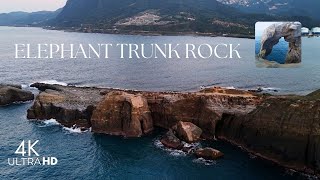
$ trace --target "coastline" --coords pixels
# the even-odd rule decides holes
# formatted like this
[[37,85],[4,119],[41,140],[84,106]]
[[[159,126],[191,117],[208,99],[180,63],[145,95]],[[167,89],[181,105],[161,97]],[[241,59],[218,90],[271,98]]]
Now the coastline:
[[177,32],[171,31],[173,32],[161,31],[144,31],[124,30],[117,31],[113,30],[105,30],[95,29],[88,31],[89,30],[66,28],[54,28],[42,27],[43,29],[52,30],[58,30],[66,32],[70,32],[87,33],[109,34],[128,35],[132,35],[151,36],[194,36],[213,37],[222,37],[239,38],[254,39],[255,37],[254,35],[230,34],[214,33],[210,33],[190,32]]
[[[311,157],[301,157],[300,151],[305,152],[304,148],[311,150],[309,146],[316,146],[316,144],[305,143],[304,137],[309,137],[318,130],[309,130],[316,127],[317,121],[311,121],[318,111],[320,100],[317,91],[306,96],[288,95],[279,96],[259,94],[247,91],[232,89],[226,89],[217,87],[205,89],[198,92],[153,92],[87,87],[77,87],[42,84],[36,83],[31,86],[38,88],[40,92],[33,105],[28,111],[28,119],[36,119],[40,120],[55,119],[61,124],[68,127],[77,127],[81,129],[86,129],[90,127],[93,133],[130,137],[140,137],[152,132],[154,127],[158,127],[170,130],[179,121],[192,122],[203,130],[202,139],[211,140],[215,138],[240,146],[246,151],[286,168],[316,176],[320,176],[318,169],[303,158]],[[130,116],[129,127],[123,129],[121,118],[111,112],[119,112]],[[124,103],[129,103],[132,109],[118,109]],[[293,151],[278,151],[283,146]],[[290,118],[287,113],[294,113],[294,118]],[[105,117],[106,109],[111,116]],[[306,139],[315,143],[316,139]],[[314,159],[310,162],[318,162],[318,159]],[[282,117],[281,121],[273,121]],[[113,120],[105,124],[109,118]],[[302,124],[304,128],[297,130]],[[259,133],[255,137],[251,134]],[[274,141],[267,141],[270,137]],[[312,153],[318,153],[316,149]],[[278,122],[282,124],[279,128]],[[303,122],[298,123],[302,118]],[[117,128],[120,124],[121,128]],[[271,136],[270,132],[274,132]]]
[[47,30],[53,30],[67,32],[88,33],[108,34],[123,35],[131,35],[152,36],[189,36],[210,37],[221,37],[238,38],[251,39],[255,39],[255,35],[239,34],[230,34],[214,33],[210,33],[190,32],[164,32],[166,31],[161,32],[147,31],[135,31],[123,30],[120,32],[115,31],[111,30],[104,30],[106,31],[96,30],[90,31],[90,32],[79,29],[65,28],[61,28],[53,27],[55,28],[43,26],[17,26],[11,25],[13,26],[6,26],[8,25],[2,27],[24,27],[41,28]]

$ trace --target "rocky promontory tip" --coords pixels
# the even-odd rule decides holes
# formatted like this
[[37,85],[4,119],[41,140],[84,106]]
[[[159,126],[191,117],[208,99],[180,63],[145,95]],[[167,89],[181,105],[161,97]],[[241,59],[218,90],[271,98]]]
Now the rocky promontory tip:
[[[202,139],[210,140],[216,138],[228,141],[241,146],[248,151],[258,156],[275,162],[283,166],[313,174],[320,175],[320,114],[320,99],[318,91],[305,96],[280,96],[266,95],[240,90],[232,90],[218,87],[205,89],[198,92],[154,92],[123,90],[116,89],[51,85],[38,83],[33,85],[41,91],[37,97],[33,105],[28,111],[28,118],[42,120],[54,118],[63,125],[70,127],[74,126],[85,128],[92,127],[92,132],[129,137],[139,137],[152,132],[155,127],[166,128],[169,132],[161,139],[161,143],[170,148],[183,150],[183,142],[193,142]],[[198,157],[218,159],[223,154],[214,149],[203,148],[195,152]]]
[[22,89],[20,85],[14,85],[0,84],[0,106],[9,105],[13,103],[20,102],[30,101],[34,99],[34,95],[30,92]]

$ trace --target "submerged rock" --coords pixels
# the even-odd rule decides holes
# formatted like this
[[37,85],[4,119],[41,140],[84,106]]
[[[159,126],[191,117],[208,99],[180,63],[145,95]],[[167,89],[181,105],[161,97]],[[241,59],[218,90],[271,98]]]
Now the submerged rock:
[[164,146],[169,148],[176,149],[182,149],[183,147],[183,145],[180,139],[176,137],[176,136],[172,130],[169,130],[160,141]]
[[224,156],[225,155],[221,152],[215,149],[211,148],[201,148],[195,151],[195,155],[199,158],[203,158],[207,160],[215,160],[220,158]]
[[180,138],[185,141],[189,143],[195,142],[199,140],[202,133],[202,130],[197,126],[190,122],[185,122],[180,121],[177,125],[177,133]]
[[143,96],[139,94],[135,95],[124,92],[112,92],[107,94],[101,102],[99,102],[96,108],[93,112],[91,120],[92,128],[93,132],[109,134],[114,135],[120,135],[128,137],[138,137],[148,133],[153,130],[153,124],[150,110],[147,101]]
[[34,96],[31,91],[30,93],[29,91],[22,90],[20,86],[10,85],[0,85],[0,106],[7,105],[17,102],[21,102],[30,101],[34,99]]

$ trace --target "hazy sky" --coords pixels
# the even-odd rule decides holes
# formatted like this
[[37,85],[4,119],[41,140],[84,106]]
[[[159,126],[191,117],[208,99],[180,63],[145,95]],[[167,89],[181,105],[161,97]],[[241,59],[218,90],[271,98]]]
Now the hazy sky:
[[30,12],[46,10],[55,10],[64,6],[67,0],[1,0],[0,3],[0,13],[4,13],[16,11],[23,11]]

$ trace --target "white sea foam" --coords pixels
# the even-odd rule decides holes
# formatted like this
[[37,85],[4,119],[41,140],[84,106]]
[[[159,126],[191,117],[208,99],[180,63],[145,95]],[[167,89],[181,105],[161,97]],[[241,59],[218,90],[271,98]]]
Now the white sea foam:
[[168,148],[163,145],[159,139],[157,139],[154,141],[154,145],[159,148],[169,153],[170,155],[175,156],[185,156],[191,152],[196,151],[194,150],[202,146],[201,145],[200,143],[187,143],[183,141],[182,142],[182,143],[184,147],[189,149],[188,153],[181,150],[174,149]]
[[65,127],[62,128],[69,133],[81,133],[88,132],[88,130],[82,131],[81,128],[80,128],[75,125],[74,124],[71,128]]
[[161,143],[159,139],[158,139],[154,141],[154,145],[159,148],[169,153],[170,155],[175,156],[185,156],[188,154],[186,153],[181,150],[179,150],[167,148]]
[[91,130],[91,128],[88,130],[83,131],[80,127],[78,127],[75,125],[73,125],[73,126],[69,128],[70,127],[65,127],[61,124],[55,119],[52,119],[48,120],[42,121],[40,127],[58,126],[61,126],[63,130],[64,130],[68,133],[79,133],[90,132]]
[[21,88],[23,89],[27,89],[29,86],[25,84],[21,84]]
[[51,119],[49,120],[42,121],[42,125],[39,127],[57,126],[57,125],[61,126],[61,125],[58,121],[54,119]]
[[194,163],[198,163],[206,165],[215,165],[216,163],[216,161],[212,160],[207,160],[203,158],[197,158],[199,159],[194,159],[193,161]]
[[55,85],[68,86],[68,84],[64,82],[62,82],[55,80],[43,80],[45,81],[41,81],[38,83],[50,84]]
[[233,86],[229,86],[227,87],[223,87],[221,88],[230,89],[237,89]]
[[264,91],[279,91],[280,89],[281,88],[271,87],[262,87],[260,88]]

